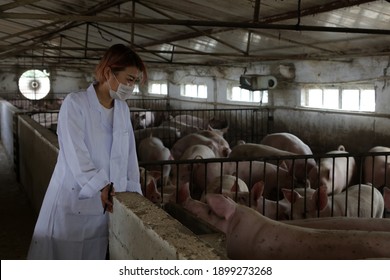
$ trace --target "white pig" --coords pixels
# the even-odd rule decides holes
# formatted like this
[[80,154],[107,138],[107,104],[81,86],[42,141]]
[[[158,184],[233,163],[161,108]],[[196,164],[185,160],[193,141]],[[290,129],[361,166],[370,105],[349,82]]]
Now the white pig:
[[[169,149],[165,147],[162,141],[158,138],[150,136],[141,140],[138,147],[138,156],[140,161],[148,162],[173,160]],[[163,181],[164,185],[167,185],[167,181],[169,177],[171,169],[171,165],[167,164],[163,164],[162,169]],[[161,166],[159,165],[155,166],[149,165],[144,167],[149,170],[161,171]]]
[[[259,158],[263,157],[284,156],[293,156],[297,154],[293,153],[275,148],[271,146],[267,145],[252,143],[243,143],[233,147],[228,157],[231,158],[236,159]],[[273,161],[267,161],[280,166],[286,169],[291,168],[292,164],[291,160],[283,160],[279,162]]]
[[186,124],[193,127],[196,127],[201,130],[206,129],[207,129],[208,123],[208,121],[207,121],[202,118],[190,115],[178,115],[173,118],[174,122],[175,121]]
[[[198,191],[201,192],[204,190],[206,184],[220,173],[207,172],[207,178],[205,178],[206,169],[206,165],[202,163],[182,163],[178,164],[173,164],[170,179],[171,177],[171,182],[175,185],[181,185],[188,182],[194,182]],[[181,156],[180,159],[181,160],[206,159],[215,158],[215,154],[209,147],[205,145],[197,144],[188,147]],[[217,163],[211,163],[207,165],[207,169],[213,165],[220,165]]]
[[181,137],[193,133],[197,133],[200,129],[197,127],[189,125],[185,123],[180,122],[173,119],[171,120],[169,120],[163,121],[161,125],[159,125],[165,127],[163,126],[173,127],[179,130],[181,134]]
[[[281,199],[277,201],[268,199],[263,196],[263,192],[265,187],[263,181],[259,181],[253,185],[251,192],[251,207],[260,213],[269,218],[277,220],[285,220],[289,218],[286,214],[291,206],[291,203],[285,198]],[[308,188],[293,188],[296,192],[303,196],[312,195],[315,190]]]
[[[315,189],[319,186],[323,185],[327,187],[327,193],[329,194],[333,193],[336,194],[341,192],[352,183],[356,175],[356,166],[355,159],[349,155],[344,157],[337,157],[321,158],[319,166],[312,168],[308,176],[310,183],[311,187]],[[345,150],[344,146],[340,145],[337,150],[326,153],[332,155],[348,154]]]
[[175,142],[171,149],[171,153],[174,159],[180,159],[185,150],[190,146],[199,144],[204,145],[210,148],[214,153],[216,157],[227,157],[228,153],[230,153],[230,148],[227,142],[222,137],[215,134],[215,133],[210,132],[203,135],[199,133],[192,133],[184,136]]
[[320,186],[310,197],[310,195],[305,198],[295,191],[288,189],[284,189],[282,190],[285,197],[292,204],[292,211],[290,206],[286,214],[292,219],[299,219],[321,217],[339,216],[356,217],[369,217],[380,218],[383,216],[384,206],[384,201],[380,192],[375,188],[369,185],[360,184],[362,185],[353,185],[343,192],[338,194],[328,196],[326,186]]
[[205,202],[204,195],[208,193],[228,193],[232,195],[232,197],[234,197],[236,193],[248,193],[249,195],[249,190],[245,182],[239,178],[235,176],[229,175],[221,175],[223,176],[218,176],[216,177],[209,183],[207,185],[200,200],[204,202]]
[[132,126],[133,124],[133,129],[143,129],[145,128],[154,126],[155,121],[155,117],[154,112],[144,109],[140,108],[130,107]]
[[138,129],[134,130],[134,134],[136,142],[137,148],[139,144],[144,138],[151,137],[157,137],[163,142],[164,146],[170,149],[173,145],[181,136],[180,131],[177,129],[173,127],[166,127],[162,126],[160,127],[151,127],[143,129]]

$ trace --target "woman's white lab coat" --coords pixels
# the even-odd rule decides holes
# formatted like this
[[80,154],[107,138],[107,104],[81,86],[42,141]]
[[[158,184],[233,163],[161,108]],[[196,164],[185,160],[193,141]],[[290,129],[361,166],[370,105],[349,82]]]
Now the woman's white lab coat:
[[99,103],[93,84],[85,92],[71,93],[65,99],[60,110],[57,131],[60,149],[56,165],[43,202],[35,228],[27,259],[105,259],[108,240],[108,214],[103,214],[100,190],[110,182],[113,182],[116,193],[128,191],[142,194],[139,181],[139,171],[135,145],[134,133],[131,125],[129,109],[125,101],[115,100],[112,126],[105,121],[103,108]]

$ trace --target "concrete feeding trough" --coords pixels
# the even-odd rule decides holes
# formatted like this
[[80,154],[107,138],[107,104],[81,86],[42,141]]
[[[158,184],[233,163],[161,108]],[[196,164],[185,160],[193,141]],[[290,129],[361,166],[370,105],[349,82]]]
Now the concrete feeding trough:
[[[109,231],[109,241],[110,259],[140,259],[144,260],[163,259],[169,260],[177,259],[184,260],[207,259],[227,259],[225,247],[225,239],[224,235],[206,226],[177,206],[171,205],[167,207],[167,211],[155,205],[142,196],[136,193],[117,193],[114,199],[114,212],[110,214]],[[193,224],[189,228],[183,224]],[[171,216],[168,212],[172,213],[176,217]],[[182,224],[177,219],[183,220]]]

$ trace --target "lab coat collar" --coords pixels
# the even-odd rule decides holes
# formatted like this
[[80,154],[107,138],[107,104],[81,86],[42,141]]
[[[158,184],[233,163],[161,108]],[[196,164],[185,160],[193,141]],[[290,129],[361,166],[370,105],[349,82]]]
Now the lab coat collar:
[[96,91],[94,87],[95,84],[96,86],[96,83],[93,83],[87,88],[86,95],[87,93],[88,103],[91,110],[95,111],[99,118],[99,124],[100,122],[103,126],[107,127],[107,125],[103,117],[104,111],[103,112],[104,109],[100,103],[98,99]]

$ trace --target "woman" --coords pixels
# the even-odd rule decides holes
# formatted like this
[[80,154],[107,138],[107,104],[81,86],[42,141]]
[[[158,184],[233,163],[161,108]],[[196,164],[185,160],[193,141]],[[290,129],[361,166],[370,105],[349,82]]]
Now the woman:
[[[131,124],[129,108],[124,100],[131,96],[135,83],[146,81],[146,69],[140,57],[129,48],[118,43],[109,48],[95,70],[96,82],[90,85],[86,91],[71,93],[64,100],[59,115],[57,131],[60,149],[57,162],[38,217],[28,255],[28,259],[105,259],[108,242],[108,212],[112,212],[112,200],[109,195],[115,195],[115,191],[120,192],[130,191],[141,193],[139,171],[133,129]],[[113,187],[110,193],[110,185],[112,181]]]

